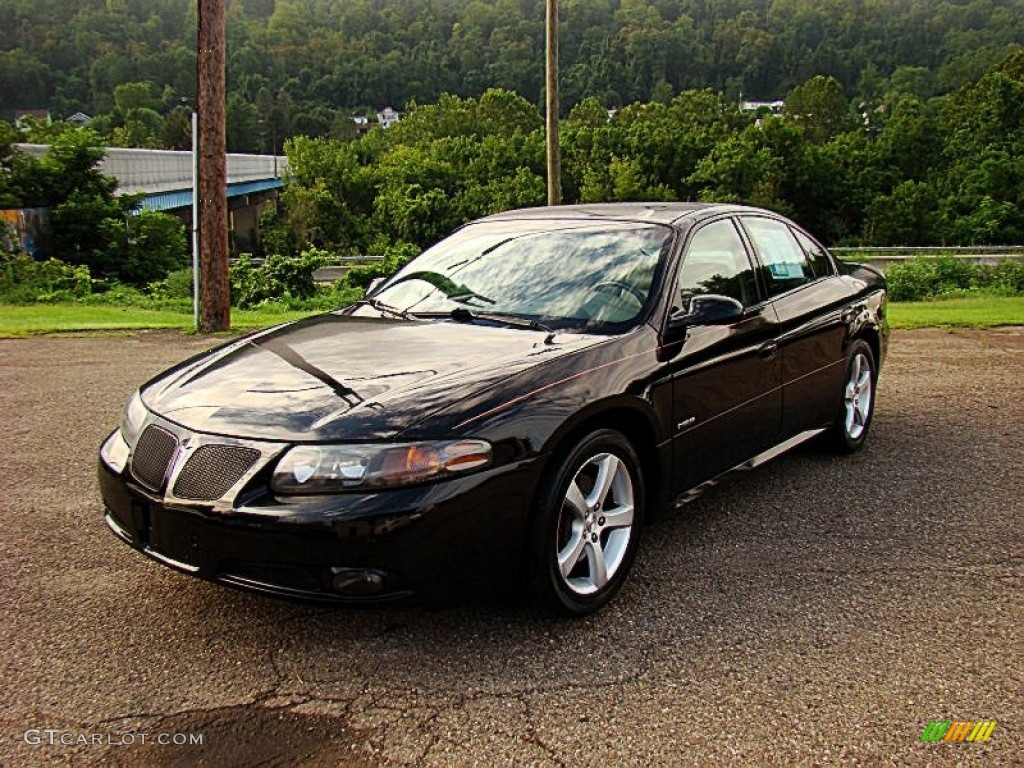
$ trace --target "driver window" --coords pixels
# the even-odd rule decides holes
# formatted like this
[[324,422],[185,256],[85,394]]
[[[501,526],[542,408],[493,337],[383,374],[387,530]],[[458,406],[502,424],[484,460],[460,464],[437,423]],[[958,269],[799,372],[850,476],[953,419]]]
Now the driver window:
[[743,243],[732,221],[727,219],[712,223],[701,228],[692,237],[678,274],[677,284],[683,306],[687,305],[690,297],[697,294],[716,294],[734,298],[746,306],[756,303],[757,295],[755,277]]

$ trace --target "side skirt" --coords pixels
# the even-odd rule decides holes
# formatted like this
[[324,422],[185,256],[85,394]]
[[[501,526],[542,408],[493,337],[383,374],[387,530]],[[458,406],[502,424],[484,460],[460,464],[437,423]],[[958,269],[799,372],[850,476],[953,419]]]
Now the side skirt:
[[696,499],[710,488],[715,486],[721,478],[736,471],[746,471],[756,468],[799,445],[816,437],[826,431],[826,427],[802,432],[778,444],[724,472],[714,478],[684,492],[677,497],[673,506],[677,508]]

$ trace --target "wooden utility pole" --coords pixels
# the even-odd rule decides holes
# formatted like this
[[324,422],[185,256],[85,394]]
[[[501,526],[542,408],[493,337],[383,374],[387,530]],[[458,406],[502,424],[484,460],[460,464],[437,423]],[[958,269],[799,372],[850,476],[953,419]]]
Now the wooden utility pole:
[[559,140],[559,102],[558,79],[558,0],[546,0],[546,123],[547,145],[547,174],[548,205],[557,205],[561,203],[560,157]]
[[201,307],[200,330],[204,332],[227,330],[230,326],[230,287],[228,277],[228,242],[226,160],[225,0],[198,0],[198,51],[197,82],[199,201],[199,236]]

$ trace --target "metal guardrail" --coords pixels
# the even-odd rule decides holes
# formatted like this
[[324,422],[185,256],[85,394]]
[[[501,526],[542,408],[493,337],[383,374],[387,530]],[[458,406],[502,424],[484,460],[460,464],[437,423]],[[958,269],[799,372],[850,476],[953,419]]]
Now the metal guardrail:
[[351,268],[381,261],[385,258],[379,255],[371,256],[347,256],[337,257],[333,262],[315,270],[313,274],[314,281],[322,283],[331,282],[342,278]]
[[874,257],[891,259],[898,258],[912,258],[922,256],[942,256],[946,255],[961,258],[975,258],[999,256],[1024,256],[1024,246],[936,246],[914,247],[865,247],[849,246],[828,248],[832,252],[839,255],[846,254],[857,254],[870,258]]
[[[380,255],[351,255],[347,256],[339,256],[333,257],[330,263],[326,265],[328,267],[370,263],[383,260],[385,258]],[[255,256],[250,254],[250,258],[253,264],[258,266],[263,264],[267,259],[262,256]],[[237,262],[237,257],[230,257],[228,262],[233,264]]]
[[994,266],[1005,260],[1024,261],[1024,246],[954,246],[950,247],[934,246],[932,247],[836,247],[828,249],[838,257],[857,262],[865,263],[878,268],[882,268],[920,258],[950,257],[975,264]]
[[[838,256],[855,255],[861,257],[855,260],[883,268],[891,264],[919,257],[947,255],[981,264],[996,264],[1005,259],[1024,260],[1024,246],[995,246],[980,248],[965,246],[955,247],[835,247],[828,249]],[[344,276],[353,267],[380,261],[385,257],[377,255],[352,255],[335,257],[332,262],[314,271],[313,276],[315,281],[323,283],[332,282]],[[252,257],[253,265],[260,266],[264,263],[264,258]],[[235,263],[236,259],[231,259],[230,263]]]

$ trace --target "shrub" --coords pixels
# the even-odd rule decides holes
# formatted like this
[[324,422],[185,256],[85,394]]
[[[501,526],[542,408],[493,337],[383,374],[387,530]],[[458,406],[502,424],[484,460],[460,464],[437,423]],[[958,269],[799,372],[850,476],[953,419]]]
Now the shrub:
[[148,287],[149,294],[156,299],[191,299],[193,295],[193,279],[191,267],[170,272],[164,279],[150,283]]
[[389,277],[413,258],[420,253],[420,249],[413,244],[401,241],[393,243],[378,239],[369,249],[371,255],[379,255],[383,257],[380,261],[352,268],[345,276],[344,281],[350,286],[358,287],[365,290],[373,280],[379,277]]
[[130,218],[130,233],[134,247],[133,252],[142,257],[131,282],[136,285],[143,286],[154,280],[162,278],[171,272],[187,268],[190,250],[184,223],[173,215],[158,211],[144,211]]
[[287,217],[279,207],[277,201],[270,201],[260,215],[259,221],[260,243],[259,250],[261,254],[289,255],[294,253],[297,249],[289,232]]
[[9,303],[27,303],[65,299],[76,299],[88,295],[92,290],[92,281],[88,267],[68,264],[56,259],[38,262],[25,255],[12,255],[0,252],[0,300]]
[[232,302],[235,306],[246,308],[272,297],[273,290],[261,268],[254,264],[250,254],[242,254],[229,269],[229,276]]
[[1024,293],[1024,263],[1006,260],[996,266],[979,265],[950,256],[914,258],[902,263],[889,266],[886,271],[890,298],[894,301],[919,301],[935,297],[954,295],[972,291],[1008,295],[1019,295]]
[[143,211],[135,215],[129,208],[135,201],[111,200],[98,196],[90,197],[76,193],[52,209],[53,245],[56,252],[68,255],[74,262],[88,266],[95,275],[111,278],[141,287],[152,281],[163,278],[169,271],[184,267],[188,261],[188,248],[183,223],[172,215],[154,211]]
[[362,287],[348,285],[343,279],[335,282],[321,292],[313,299],[314,305],[307,308],[325,310],[325,311],[342,307],[359,300],[364,296],[365,292]]
[[971,289],[975,269],[971,264],[953,257],[921,257],[890,266],[886,271],[890,298],[894,301],[918,301],[931,297]]
[[1024,295],[1024,261],[1016,261],[1007,259],[991,269],[992,277],[992,285],[1003,288],[1013,295]]
[[313,248],[304,252],[297,258],[290,258],[278,255],[270,255],[261,266],[256,266],[249,254],[243,254],[229,270],[233,304],[240,308],[249,308],[268,300],[310,299],[317,293],[317,287],[312,273],[331,259],[331,253]]
[[925,259],[919,258],[900,263],[889,265],[885,271],[889,298],[894,301],[919,301],[932,294],[932,272]]
[[99,290],[81,299],[82,303],[94,305],[141,306],[146,306],[150,304],[149,297],[133,286],[115,282],[110,283],[97,281]]
[[285,308],[291,310],[322,311],[329,311],[340,308],[363,298],[364,292],[361,288],[347,285],[343,279],[327,285],[319,286],[315,294],[311,297],[303,299],[287,298],[281,301]]

